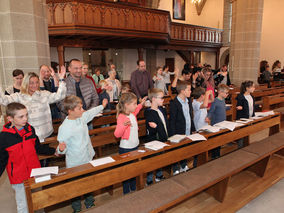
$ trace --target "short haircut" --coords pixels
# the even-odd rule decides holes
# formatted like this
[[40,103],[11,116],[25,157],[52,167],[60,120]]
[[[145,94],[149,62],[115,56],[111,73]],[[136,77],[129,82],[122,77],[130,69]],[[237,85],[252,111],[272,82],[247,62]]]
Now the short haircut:
[[23,70],[19,69],[15,69],[15,71],[14,69],[12,73],[13,77],[15,77],[21,75],[25,76],[24,75],[24,74]]
[[229,91],[229,87],[227,85],[223,84],[219,84],[217,90],[219,93],[220,91],[223,92]]
[[156,88],[151,88],[153,89],[149,89],[148,92],[148,97],[151,102],[152,102],[152,98],[155,97],[155,99],[158,95],[160,93],[164,94],[163,90]]
[[191,73],[190,70],[186,69],[183,69],[182,71],[182,75],[187,75]]
[[74,58],[75,59],[71,59],[69,62],[69,66],[70,68],[73,61],[78,62],[82,62],[78,59]]
[[17,111],[24,109],[26,109],[25,105],[22,104],[17,102],[13,102],[13,103],[8,104],[6,110],[6,115],[11,117],[14,118],[15,114],[16,116]]
[[82,104],[82,99],[77,96],[73,95],[69,95],[71,96],[67,96],[64,100],[64,108],[66,111],[67,113],[68,111],[69,110],[73,110],[80,104]]
[[196,99],[200,98],[202,94],[203,96],[205,93],[205,89],[201,87],[197,87],[197,89],[196,87],[192,93],[193,98]]
[[105,80],[100,80],[99,82],[99,86],[102,87],[106,84],[107,84],[107,81]]
[[190,82],[186,81],[178,81],[177,84],[176,89],[179,95],[181,92],[181,91],[186,89],[188,85],[191,85]]
[[143,62],[141,61],[146,62],[143,60],[138,60],[137,63],[138,67],[140,63],[141,62]]

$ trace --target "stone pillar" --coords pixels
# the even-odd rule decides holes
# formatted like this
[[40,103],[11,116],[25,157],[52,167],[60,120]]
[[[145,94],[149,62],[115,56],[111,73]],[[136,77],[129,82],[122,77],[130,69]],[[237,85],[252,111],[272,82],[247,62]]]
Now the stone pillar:
[[46,12],[46,5],[45,0],[1,0],[0,3],[0,79],[2,87],[4,88],[12,83],[12,71],[17,68],[24,70],[25,73],[30,72],[39,72],[39,66],[42,64],[50,65],[50,50],[48,36],[48,28]]
[[231,19],[232,9],[231,0],[224,0],[224,4],[223,21],[223,27],[222,40],[223,46],[230,46],[230,42],[231,26]]
[[233,0],[232,7],[232,30],[231,39],[230,58],[231,76],[233,83],[239,86],[243,80],[251,80],[257,83],[258,71],[259,60],[260,54],[260,43],[262,27],[262,22],[263,6],[264,0]]

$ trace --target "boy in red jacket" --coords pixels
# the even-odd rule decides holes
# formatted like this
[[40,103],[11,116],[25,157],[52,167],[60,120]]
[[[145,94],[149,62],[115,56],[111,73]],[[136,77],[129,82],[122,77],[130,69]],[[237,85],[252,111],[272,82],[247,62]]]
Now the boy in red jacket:
[[51,148],[47,145],[40,144],[39,140],[35,133],[35,131],[33,127],[27,123],[28,117],[27,109],[23,104],[17,103],[12,103],[7,105],[7,109],[6,114],[9,121],[8,123],[4,125],[2,132],[0,134],[0,174],[1,176],[6,166],[7,173],[12,187],[15,191],[16,198],[17,208],[18,213],[24,213],[28,212],[25,190],[23,182],[28,179],[33,168],[41,168],[40,163],[37,154],[45,154],[50,155],[55,154],[55,149]]

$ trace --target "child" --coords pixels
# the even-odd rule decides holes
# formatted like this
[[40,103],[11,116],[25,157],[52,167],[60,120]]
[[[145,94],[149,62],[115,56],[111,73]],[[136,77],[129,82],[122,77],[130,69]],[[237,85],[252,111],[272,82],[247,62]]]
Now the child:
[[168,92],[165,81],[163,74],[163,72],[162,67],[157,67],[157,75],[153,77],[153,81],[155,82],[154,85],[154,87],[162,90],[164,94],[167,94]]
[[[207,120],[211,119],[211,125],[213,125],[215,124],[226,120],[226,105],[224,99],[228,96],[229,88],[227,85],[223,84],[219,84],[218,89],[217,88],[218,95],[217,97],[212,104],[208,113],[208,118]],[[212,150],[212,159],[215,159],[220,157],[220,147],[218,147]]]
[[[139,143],[138,132],[137,115],[142,108],[145,102],[147,97],[143,98],[141,103],[137,107],[137,96],[133,93],[123,93],[117,105],[117,125],[114,134],[116,138],[121,138],[119,149],[119,154],[121,154],[136,150],[137,150]],[[136,191],[136,178],[132,178],[123,182],[123,193],[126,194],[132,191]]]
[[[170,136],[177,134],[188,135],[195,131],[195,128],[193,120],[193,115],[192,104],[190,99],[191,91],[191,86],[189,82],[183,81],[179,81],[177,84],[176,91],[177,89],[178,94],[173,101],[170,102]],[[187,161],[185,160],[180,161],[181,169],[179,169],[179,166],[177,162],[173,166],[173,175],[176,175],[180,173],[180,172],[184,172],[188,170]]]
[[101,87],[101,92],[99,94],[99,104],[102,104],[102,101],[105,99],[109,100],[108,101],[108,103],[106,107],[105,108],[106,110],[110,110],[111,109],[110,98],[109,94],[108,94],[107,90],[111,90],[111,88],[107,82],[108,81],[102,80],[99,83],[100,89]]
[[121,87],[121,94],[130,92],[131,89],[129,83],[123,83]]
[[[144,115],[146,120],[147,136],[147,141],[150,141],[157,140],[162,142],[166,142],[168,138],[169,126],[167,118],[167,114],[166,110],[163,106],[164,98],[164,94],[162,90],[161,89],[153,88],[154,89],[150,89],[148,94],[151,102],[151,108],[147,109],[145,109]],[[161,169],[157,169],[155,181],[158,182],[165,178],[164,177]],[[151,185],[153,182],[153,172],[149,172],[147,176],[147,185]]]
[[254,92],[255,88],[253,81],[245,81],[241,84],[240,93],[237,97],[237,108],[236,106],[237,112],[237,120],[239,120],[241,118],[246,118],[253,117],[255,112],[255,103],[254,98],[251,94]]
[[41,168],[40,163],[37,154],[45,154],[50,155],[55,154],[55,149],[47,146],[49,145],[44,145],[40,144],[39,139],[35,134],[35,130],[32,126],[27,123],[28,117],[28,113],[26,107],[22,104],[14,102],[7,105],[7,109],[6,111],[9,122],[5,124],[1,133],[0,134],[0,174],[1,176],[6,166],[7,173],[12,187],[15,191],[17,207],[17,212],[20,213],[24,212],[28,212],[26,196],[25,192],[24,181],[30,178],[31,170],[34,168]]
[[[95,115],[99,114],[104,108],[108,102],[105,98],[102,102],[102,105],[92,108],[85,112],[82,106],[82,101],[79,97],[72,95],[65,97],[64,103],[64,107],[68,115],[63,122],[59,128],[57,140],[59,141],[59,145],[57,149],[59,154],[66,154],[66,167],[68,168],[77,166],[88,163],[92,160],[95,154],[88,132],[88,127],[87,123],[93,119]],[[72,199],[72,207],[75,212],[81,212],[81,201],[80,197]],[[85,205],[87,209],[94,206],[94,199],[92,194],[88,194],[84,196],[85,198]]]
[[205,89],[201,87],[199,87],[194,90],[192,95],[194,99],[192,104],[194,117],[194,124],[196,128],[196,130],[198,130],[204,126],[208,125],[209,124],[205,121],[207,116],[207,111],[208,103],[209,103],[213,102],[214,98],[211,90],[207,90],[205,93]]
[[[255,103],[254,98],[251,94],[254,92],[255,88],[253,81],[245,81],[241,84],[240,93],[237,97],[237,104],[236,108],[237,110],[237,114],[236,119],[238,120],[241,118],[246,118],[253,117],[255,114]],[[239,149],[243,147],[243,139],[239,139],[238,141],[237,139],[238,147]]]

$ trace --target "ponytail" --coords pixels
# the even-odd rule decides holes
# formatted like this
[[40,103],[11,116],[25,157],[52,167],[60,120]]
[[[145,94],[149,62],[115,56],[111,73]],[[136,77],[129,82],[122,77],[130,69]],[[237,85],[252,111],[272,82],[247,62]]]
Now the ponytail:
[[136,100],[137,100],[137,96],[133,93],[131,92],[127,92],[129,93],[124,93],[122,94],[120,99],[119,102],[116,107],[117,112],[117,116],[116,114],[117,118],[120,113],[125,113],[126,109],[125,111],[125,104],[127,103],[131,103],[131,101]]
[[243,94],[246,92],[246,89],[251,87],[251,85],[252,87],[254,83],[252,82],[254,81],[245,81],[243,82],[242,82],[240,90],[240,93]]

